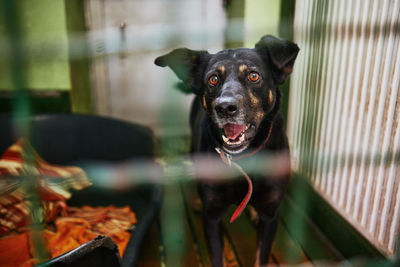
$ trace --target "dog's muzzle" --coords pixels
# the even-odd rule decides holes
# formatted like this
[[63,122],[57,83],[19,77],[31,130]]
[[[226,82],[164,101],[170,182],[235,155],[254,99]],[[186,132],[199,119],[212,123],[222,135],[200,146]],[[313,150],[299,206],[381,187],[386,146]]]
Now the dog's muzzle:
[[233,97],[218,97],[215,103],[215,110],[217,114],[217,116],[221,119],[231,119],[235,117],[238,113],[239,109],[239,104],[237,100]]

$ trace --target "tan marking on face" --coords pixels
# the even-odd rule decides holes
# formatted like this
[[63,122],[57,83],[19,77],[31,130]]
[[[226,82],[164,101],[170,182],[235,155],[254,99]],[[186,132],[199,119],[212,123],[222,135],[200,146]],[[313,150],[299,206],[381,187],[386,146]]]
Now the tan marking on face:
[[226,68],[225,70],[225,66],[222,65],[217,68],[220,72],[222,76],[223,75],[224,75]]
[[264,112],[263,112],[260,99],[255,96],[251,90],[252,89],[248,89],[249,99],[250,97],[250,103],[253,111],[254,117],[253,117],[257,123],[260,123],[264,117]]
[[250,99],[251,103],[252,106],[254,107],[258,107],[260,102],[260,101],[253,93],[251,89],[248,89]]
[[212,110],[213,111],[215,107],[215,99],[213,99],[211,103],[211,109],[210,114]]
[[274,99],[274,97],[271,89],[269,89],[269,103],[272,104]]
[[240,66],[239,64],[238,72],[239,70],[239,75],[247,71],[248,67],[246,66],[248,65],[242,64]]
[[262,120],[264,117],[264,112],[261,110],[260,110],[256,112],[255,115],[255,121],[258,123],[256,124],[260,124]]
[[205,95],[203,95],[202,102],[204,108],[207,112],[207,106],[205,98]]

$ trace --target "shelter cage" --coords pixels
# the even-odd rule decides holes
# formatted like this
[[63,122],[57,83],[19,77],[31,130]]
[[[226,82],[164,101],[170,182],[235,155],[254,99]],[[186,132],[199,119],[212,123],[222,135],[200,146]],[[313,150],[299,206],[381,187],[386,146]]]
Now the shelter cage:
[[296,1],[295,39],[304,50],[293,74],[290,101],[289,129],[293,155],[296,162],[297,170],[307,176],[315,189],[341,214],[372,243],[389,255],[394,253],[396,238],[399,227],[400,198],[398,164],[398,155],[400,138],[399,117],[400,62],[399,23],[399,1]]
[[[269,0],[170,0],[28,0],[14,1],[0,0],[0,113],[0,125],[7,125],[0,134],[5,142],[14,127],[23,136],[32,136],[32,140],[44,154],[50,151],[49,162],[69,162],[57,157],[42,139],[37,139],[41,134],[18,122],[28,118],[40,129],[46,118],[56,124],[79,117],[80,124],[74,126],[83,129],[92,122],[83,123],[89,116],[76,113],[95,115],[93,121],[106,119],[102,131],[90,132],[94,136],[114,141],[128,150],[128,145],[105,126],[117,124],[122,136],[129,132],[135,132],[143,142],[128,143],[144,149],[116,157],[95,158],[113,162],[84,165],[94,184],[105,189],[111,202],[127,194],[115,191],[117,176],[122,184],[138,194],[133,202],[144,204],[137,212],[146,224],[137,238],[141,253],[135,248],[131,257],[121,263],[142,266],[210,266],[201,227],[201,218],[193,188],[194,172],[192,162],[185,156],[188,151],[188,116],[191,97],[173,89],[176,79],[172,72],[156,68],[153,63],[156,57],[180,46],[216,52],[226,47],[252,47],[261,36],[267,33],[293,40],[301,49],[289,82],[280,87],[283,93],[282,111],[286,119],[292,159],[293,177],[281,209],[280,225],[270,261],[271,266],[298,264],[323,266],[327,264],[338,265],[350,262],[391,266],[399,263],[398,244],[400,228],[400,177],[399,162],[400,140],[400,0],[394,0],[299,0],[295,1]],[[253,259],[249,254],[255,247],[255,229],[247,213],[236,225],[224,224],[226,261],[229,266],[247,266]],[[101,153],[113,151],[112,144],[108,145]],[[36,257],[45,261],[39,247]],[[162,207],[161,203],[160,186],[164,192]],[[254,172],[271,170],[264,166]],[[79,201],[88,202],[88,196],[83,196]],[[242,243],[235,241],[235,236],[242,238]],[[51,117],[37,116],[43,112]],[[260,157],[260,162],[272,159]]]

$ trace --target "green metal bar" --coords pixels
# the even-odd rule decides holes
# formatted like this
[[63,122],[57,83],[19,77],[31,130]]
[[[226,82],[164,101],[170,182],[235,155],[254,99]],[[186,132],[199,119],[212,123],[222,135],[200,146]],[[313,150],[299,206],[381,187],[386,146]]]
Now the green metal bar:
[[[15,126],[18,134],[28,140],[30,139],[30,131],[29,118],[30,112],[29,97],[26,89],[26,77],[24,71],[25,59],[25,55],[23,47],[24,43],[23,34],[20,27],[19,6],[17,1],[13,1],[1,0],[0,6],[6,27],[6,35],[8,43],[8,52],[10,55],[10,66],[12,78],[13,92],[16,99],[15,104],[12,109],[15,119]],[[40,262],[48,258],[45,251],[41,231],[42,231],[43,213],[36,186],[35,178],[30,171],[35,161],[34,155],[29,147],[28,148],[23,156],[25,162],[24,167],[27,173],[26,179],[23,179],[21,186],[26,190],[26,200],[30,205],[30,213],[32,237],[34,246],[34,255]]]
[[234,48],[243,47],[244,43],[244,25],[243,18],[244,20],[245,0],[232,0],[227,2],[226,7],[226,11],[228,20],[227,22],[227,26],[225,30],[225,48]]
[[[310,83],[311,77],[313,70],[313,52],[311,52],[308,57],[306,66],[307,74],[305,78],[304,87],[304,99],[301,100],[304,101],[304,111],[302,119],[301,134],[301,139],[300,159],[309,158],[309,150],[311,142],[310,139],[310,125],[309,121],[310,117],[310,107],[312,106],[313,100],[312,96],[314,89]],[[319,3],[312,2],[310,18],[310,23],[308,26],[311,28],[306,30],[306,34],[305,42],[308,42],[310,47],[309,51],[313,51],[313,44],[311,40],[313,39],[315,27],[314,26],[316,18],[316,14],[317,8],[315,7]],[[308,173],[308,167],[301,159],[300,164],[300,169],[302,173]]]
[[[279,25],[279,36],[284,39],[289,40],[293,40],[293,25],[294,21],[295,1],[293,0],[287,0],[285,1],[281,0],[281,9]],[[287,125],[288,117],[289,102],[290,88],[290,75],[284,84],[279,87],[282,92],[281,103],[281,112],[285,120],[285,125]]]
[[[67,29],[69,41],[69,49],[70,61],[69,59],[71,86],[70,92],[71,98],[71,108],[73,112],[82,113],[92,113],[92,100],[91,91],[89,49],[85,36],[86,36],[85,14],[84,7],[84,1],[78,0],[64,0],[67,23]],[[73,41],[78,37],[82,39],[78,47]],[[73,56],[77,54],[82,56],[79,57]]]
[[29,116],[29,101],[26,89],[26,80],[25,73],[23,72],[25,63],[24,61],[23,38],[20,27],[20,23],[18,11],[18,1],[13,1],[1,0],[1,6],[2,16],[4,20],[3,22],[5,26],[6,31],[5,33],[8,52],[3,53],[9,55],[9,59],[8,63],[11,75],[11,79],[13,88],[13,95],[16,99],[16,100],[12,109],[16,117],[21,118]]
[[315,157],[316,153],[316,149],[318,149],[316,140],[318,130],[316,126],[318,125],[318,116],[321,111],[320,102],[321,95],[324,96],[325,90],[319,86],[321,80],[322,72],[323,59],[324,47],[324,37],[326,29],[325,25],[326,25],[328,1],[321,1],[317,7],[317,15],[318,13],[317,21],[315,27],[315,36],[314,40],[315,50],[313,57],[313,66],[314,66],[311,83],[315,89],[313,97],[313,105],[310,116],[312,117],[310,122],[311,126],[311,132],[310,141],[311,143],[309,155],[310,155],[310,160],[309,173],[311,178],[315,178],[316,162],[319,157]]

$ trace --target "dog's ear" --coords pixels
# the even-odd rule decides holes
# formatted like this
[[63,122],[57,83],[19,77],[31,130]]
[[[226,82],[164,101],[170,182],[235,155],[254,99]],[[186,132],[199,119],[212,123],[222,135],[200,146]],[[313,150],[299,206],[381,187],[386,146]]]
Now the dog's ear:
[[266,35],[261,38],[259,42],[255,46],[255,48],[259,54],[263,57],[264,61],[268,61],[274,66],[273,71],[276,81],[280,84],[284,83],[286,78],[292,71],[295,60],[299,51],[299,47],[294,43],[269,35]]
[[191,93],[200,94],[202,87],[202,73],[209,59],[210,54],[206,51],[196,51],[185,48],[178,48],[167,54],[159,57],[155,59],[155,64],[162,67],[170,67],[182,82],[181,84],[178,84],[178,88],[183,91],[187,93]]

